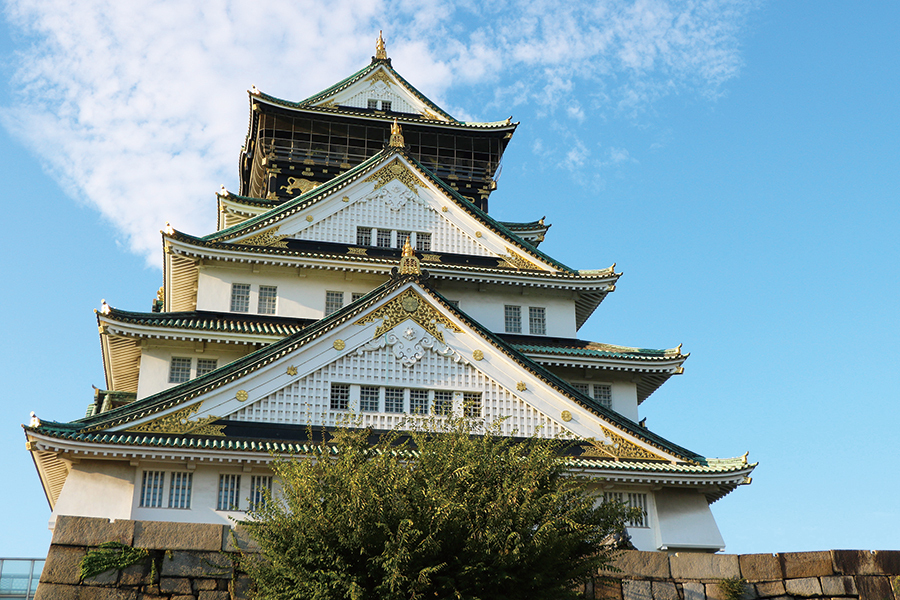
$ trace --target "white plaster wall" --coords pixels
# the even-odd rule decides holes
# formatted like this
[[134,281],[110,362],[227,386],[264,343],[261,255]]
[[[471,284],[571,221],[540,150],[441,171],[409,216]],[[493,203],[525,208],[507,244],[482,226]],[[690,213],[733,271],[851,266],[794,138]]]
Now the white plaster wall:
[[698,491],[673,488],[666,488],[656,492],[657,510],[659,521],[659,529],[656,550],[693,550],[714,552],[724,549],[725,545],[705,496]]
[[188,346],[180,347],[172,345],[154,345],[142,349],[137,398],[140,399],[177,385],[168,381],[171,358],[174,356],[192,358],[192,377],[196,375],[197,358],[217,359],[217,367],[221,367],[254,350],[252,346],[234,345],[232,350],[227,350],[220,347],[199,352],[193,347]]
[[53,510],[50,522],[51,530],[55,525],[57,515],[67,515],[110,518],[111,519],[131,519],[131,509],[134,490],[134,468],[127,463],[120,463],[108,461],[81,461],[73,465]]
[[612,383],[612,409],[618,413],[636,422],[639,420],[636,383],[618,381]]

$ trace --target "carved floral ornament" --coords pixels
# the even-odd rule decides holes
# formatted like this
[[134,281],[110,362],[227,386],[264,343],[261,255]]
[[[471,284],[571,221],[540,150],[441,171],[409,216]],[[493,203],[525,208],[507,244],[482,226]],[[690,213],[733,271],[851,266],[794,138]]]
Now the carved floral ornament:
[[281,248],[287,248],[287,243],[284,239],[288,237],[286,234],[278,234],[279,227],[277,226],[267,230],[244,239],[235,241],[236,244]]
[[587,458],[612,458],[616,460],[631,459],[669,462],[667,459],[640,446],[607,428],[601,425],[608,442],[599,441],[589,438],[587,443],[581,445],[583,451],[581,456]]
[[417,293],[413,289],[408,289],[377,310],[364,317],[354,324],[359,325],[365,325],[373,322],[377,319],[381,319],[382,323],[376,330],[373,337],[378,337],[388,332],[401,323],[411,320],[419,325],[428,333],[443,344],[443,332],[437,328],[438,324],[451,331],[459,333],[463,331],[446,317],[437,311]]
[[198,412],[203,402],[199,402],[190,406],[178,410],[153,420],[147,423],[129,428],[126,432],[137,432],[167,434],[187,434],[215,436],[224,436],[223,429],[225,425],[210,424],[220,417],[210,415],[192,421],[190,417]]

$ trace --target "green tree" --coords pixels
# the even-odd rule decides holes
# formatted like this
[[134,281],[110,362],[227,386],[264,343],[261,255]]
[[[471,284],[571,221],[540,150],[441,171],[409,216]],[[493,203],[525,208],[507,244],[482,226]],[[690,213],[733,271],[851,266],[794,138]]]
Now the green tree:
[[499,435],[496,426],[475,432],[463,419],[451,419],[439,427],[409,434],[385,434],[372,443],[371,431],[345,428],[303,457],[277,458],[273,468],[283,488],[283,497],[254,506],[245,525],[262,550],[259,556],[245,555],[244,566],[256,583],[259,599],[351,600],[450,599],[531,599],[576,597],[571,587],[609,563],[612,551],[603,541],[622,528],[630,510],[616,504],[600,503],[587,491],[585,478],[568,473],[559,451],[564,442],[534,438],[515,441]]

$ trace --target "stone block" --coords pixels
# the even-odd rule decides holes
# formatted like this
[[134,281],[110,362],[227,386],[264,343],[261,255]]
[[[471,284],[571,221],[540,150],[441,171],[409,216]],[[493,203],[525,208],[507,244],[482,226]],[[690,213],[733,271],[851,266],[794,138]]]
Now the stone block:
[[670,579],[669,560],[666,553],[637,551],[624,551],[616,555],[611,565],[620,569],[621,573],[611,572],[602,573],[612,577],[634,577],[660,579]]
[[217,589],[217,579],[207,579],[199,578],[193,580],[193,588],[195,593],[204,590],[213,590]]
[[246,528],[238,524],[236,527],[225,530],[223,540],[222,550],[228,552],[246,552],[255,553],[259,552],[259,547],[256,541],[252,539],[248,533]]
[[777,554],[781,563],[785,579],[795,579],[812,577],[829,576],[834,574],[832,562],[832,555],[830,551],[823,551],[819,552],[810,552],[788,553]]
[[699,582],[684,582],[682,585],[682,589],[684,597],[684,600],[706,600],[705,585]]
[[814,577],[804,577],[806,578],[788,579],[785,582],[785,587],[787,594],[794,596],[809,597],[822,595],[822,589],[818,578]]
[[900,576],[900,551],[893,550],[891,551],[875,551],[875,564],[880,573],[887,575]]
[[134,590],[86,586],[74,586],[57,584],[41,583],[36,591],[35,600],[138,600],[138,593]]
[[130,546],[133,542],[135,522],[130,520],[120,520],[112,522],[104,518],[96,518],[61,515],[57,518],[53,533],[52,545],[81,546],[97,546],[105,542],[115,541]]
[[846,575],[900,575],[900,551],[871,551],[849,550],[834,550],[832,553],[835,572]]
[[185,523],[177,523],[146,521],[136,521],[134,532],[134,547],[161,550],[185,550],[218,551],[222,550],[223,530],[228,527],[224,525]]
[[820,581],[822,589],[824,595],[833,597],[846,596],[857,596],[858,593],[854,578],[850,576],[831,576],[829,577],[821,577]]
[[233,568],[229,557],[219,552],[198,552],[176,551],[162,559],[161,576],[166,577],[186,577],[219,578],[231,579]]
[[593,583],[593,594],[592,596],[594,600],[623,600],[622,585],[621,581],[605,579],[596,579]]
[[784,583],[781,579],[777,581],[755,583],[755,587],[758,597],[763,598],[770,598],[785,595],[786,592]]
[[783,576],[781,567],[781,563],[776,555],[770,554],[748,554],[739,556],[740,576],[751,582],[759,581],[780,580]]
[[651,585],[651,581],[631,580],[623,580],[622,582],[623,600],[652,600]]
[[653,600],[680,600],[678,592],[674,582],[668,581],[653,581],[651,587]]
[[198,600],[231,600],[227,591],[201,591],[198,596]]
[[728,600],[723,592],[720,587],[718,583],[706,583],[705,586],[705,591],[707,600]]
[[161,594],[192,594],[194,590],[193,590],[190,579],[184,578],[161,577],[159,583],[159,589]]
[[196,596],[192,595],[174,595],[176,596],[171,596],[171,600],[197,600]]
[[859,600],[888,600],[893,597],[893,593],[890,583],[889,578],[884,576],[856,576],[856,583],[859,593]]
[[115,586],[117,584],[119,577],[119,569],[110,569],[94,576],[88,577],[83,580],[83,585]]
[[80,564],[87,551],[83,548],[68,546],[51,546],[40,577],[40,583],[66,584],[77,585],[81,583]]
[[[232,600],[250,600],[252,588],[252,580],[246,575],[240,575],[229,581],[229,590]],[[617,600],[622,600],[621,595],[621,587]],[[595,595],[598,585],[595,584]]]
[[150,564],[151,562],[148,558],[138,563],[127,567],[120,572],[119,584],[126,586],[135,586],[153,584],[150,578],[151,572]]
[[703,553],[679,552],[669,558],[669,562],[672,578],[679,580],[702,580],[738,578],[740,573],[739,559],[737,555],[723,555]]

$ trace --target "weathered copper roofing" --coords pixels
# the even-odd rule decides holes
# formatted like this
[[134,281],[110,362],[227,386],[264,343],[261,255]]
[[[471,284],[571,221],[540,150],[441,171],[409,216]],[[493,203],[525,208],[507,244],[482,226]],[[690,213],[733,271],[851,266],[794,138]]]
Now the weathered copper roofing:
[[102,318],[127,324],[144,325],[155,327],[229,333],[241,333],[254,335],[287,336],[295,333],[315,322],[315,320],[250,314],[215,312],[211,311],[194,311],[149,313],[125,311],[110,307],[109,312],[105,314],[98,314],[98,320]]

